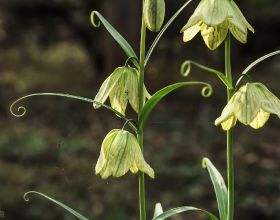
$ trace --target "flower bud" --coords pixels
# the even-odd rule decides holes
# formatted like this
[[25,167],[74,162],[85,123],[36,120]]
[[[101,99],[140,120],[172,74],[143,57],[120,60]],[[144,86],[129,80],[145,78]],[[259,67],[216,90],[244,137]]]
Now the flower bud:
[[164,21],[165,13],[165,1],[163,0],[145,0],[144,7],[144,20],[147,27],[150,31],[154,32],[158,32],[161,28],[162,25]]
[[124,130],[114,129],[106,136],[102,144],[100,155],[97,163],[95,169],[96,175],[100,174],[103,179],[106,179],[110,176],[119,177],[125,175],[129,170],[133,173],[137,173],[139,170],[154,178],[154,171],[145,161],[139,145],[135,136],[127,131]]

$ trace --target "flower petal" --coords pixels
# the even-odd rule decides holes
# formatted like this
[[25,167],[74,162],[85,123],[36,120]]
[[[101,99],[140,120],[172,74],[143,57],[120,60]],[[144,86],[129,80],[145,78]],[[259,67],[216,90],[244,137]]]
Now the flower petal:
[[183,41],[186,42],[187,42],[193,39],[198,32],[200,31],[201,27],[201,22],[200,22],[195,25],[191,27],[190,27],[184,31],[183,36]]
[[133,159],[134,161],[132,165],[131,163],[131,168],[129,169],[133,172],[137,172],[137,170],[139,170],[145,173],[151,177],[152,178],[156,177],[155,176],[154,171],[144,159],[142,152],[138,143],[136,139],[137,138],[130,138],[128,144],[131,146],[133,146]]
[[207,26],[206,24],[202,24],[201,29],[201,34],[205,43],[209,49],[214,50],[224,41],[226,37],[228,32],[227,21],[225,23],[213,27],[211,26]]
[[266,112],[261,109],[260,110],[257,115],[251,123],[249,124],[252,128],[257,129],[258,129],[264,126],[265,122],[266,123],[270,116],[270,113]]
[[[95,95],[94,101],[96,101],[100,103],[104,103],[113,89],[116,84],[120,78],[123,71],[123,68],[116,68],[110,76],[105,80],[101,86],[99,91],[96,96]],[[93,104],[94,108],[96,109],[100,107],[101,106],[97,104]]]
[[101,148],[100,156],[99,156],[95,169],[96,175],[100,174],[100,175],[103,179],[107,179],[111,174],[112,176],[112,172],[108,163],[108,159],[109,153],[111,149],[113,141],[114,141],[117,134],[118,129],[114,129],[106,135],[105,139],[103,141]]
[[274,114],[278,115],[279,118],[280,116],[280,102],[279,98],[275,96],[272,92],[270,92],[266,86],[260,83],[258,83],[258,87],[259,89],[263,94],[263,100],[261,100],[261,106],[263,110],[272,114]]
[[234,113],[237,119],[242,123],[246,125],[250,124],[256,116],[260,109],[259,97],[258,96],[257,97],[255,91],[256,93],[255,87],[253,83],[248,83],[242,87],[236,92],[241,95],[235,103],[235,108]]
[[180,31],[180,33],[182,33],[186,30],[200,23],[201,22],[201,18],[197,16],[192,16],[187,23]]
[[201,13],[202,15],[201,7],[202,9],[207,2],[205,0],[201,0],[199,4],[190,18],[187,23],[180,31],[180,33],[182,33],[189,28],[193,26],[198,24],[201,20]]
[[249,23],[246,19],[241,11],[234,1],[230,1],[231,5],[232,5],[232,9],[235,11],[236,15],[238,18],[243,24],[244,25],[253,33],[254,33],[254,29]]
[[114,148],[111,149],[110,154],[108,160],[110,160],[110,166],[112,170],[112,174],[114,177],[118,177],[122,176],[128,172],[133,162],[133,158],[131,157],[132,147],[129,143],[129,139],[131,134],[129,132],[122,130],[120,130],[114,141],[115,143],[112,144]]
[[229,29],[230,31],[237,40],[242,43],[246,43],[247,41],[247,29],[244,30],[246,31],[241,30],[238,26],[236,26],[229,21]]
[[138,87],[139,83],[137,70],[133,68],[130,68],[127,72],[127,77],[126,86],[128,93],[128,99],[130,104],[134,110],[134,111],[138,113],[139,109],[139,102]]
[[[113,108],[123,114],[125,114],[126,106],[127,108],[128,98],[128,92],[126,80],[127,80],[127,76],[124,72],[117,82],[109,95],[110,101],[112,108]],[[127,71],[126,69],[125,71]]]
[[230,118],[223,122],[221,124],[223,130],[226,131],[230,129],[235,126],[235,125],[237,121],[236,117],[232,116]]
[[204,3],[201,4],[200,10],[201,16],[201,20],[208,26],[216,26],[221,24],[227,19],[229,11],[231,8],[231,6],[228,0],[202,0]]

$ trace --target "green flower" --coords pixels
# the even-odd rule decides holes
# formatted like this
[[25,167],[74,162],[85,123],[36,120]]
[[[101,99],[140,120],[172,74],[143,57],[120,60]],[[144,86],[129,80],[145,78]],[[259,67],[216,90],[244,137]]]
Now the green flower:
[[154,171],[145,161],[139,145],[135,136],[127,131],[118,129],[115,129],[109,132],[103,141],[99,158],[95,168],[96,175],[100,174],[100,175],[104,180],[110,176],[119,177],[125,175],[129,170],[133,173],[136,173],[140,170],[148,175],[152,178],[154,178]]
[[195,35],[200,31],[205,43],[209,49],[214,50],[223,42],[227,35],[229,30],[237,40],[243,43],[247,43],[247,29],[254,33],[254,29],[248,22],[234,1],[230,0],[201,0],[199,4],[194,13],[188,21],[186,25],[182,28],[181,33],[184,33],[183,38],[184,42],[187,42],[194,38]]
[[224,108],[220,117],[215,120],[215,125],[222,125],[223,130],[228,130],[235,126],[237,120],[246,125],[250,125],[252,128],[257,129],[261,128],[266,122],[269,118],[271,114],[276,114],[280,119],[280,100],[273,94],[268,90],[266,86],[261,83],[248,83],[241,87],[232,97]]
[[[103,104],[107,99],[109,97],[112,108],[113,108],[123,114],[124,114],[128,103],[129,102],[133,109],[138,113],[139,109],[139,97],[138,93],[139,75],[135,68],[129,67],[123,66],[125,67],[120,67],[115,69],[111,75],[104,81],[99,91],[94,100],[98,102]],[[145,88],[145,95],[144,100],[147,98],[151,98]],[[93,108],[98,108],[101,106],[95,103]]]

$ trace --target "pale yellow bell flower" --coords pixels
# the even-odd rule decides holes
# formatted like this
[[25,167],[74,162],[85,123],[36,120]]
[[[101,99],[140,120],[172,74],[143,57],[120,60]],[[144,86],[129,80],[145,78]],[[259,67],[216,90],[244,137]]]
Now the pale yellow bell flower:
[[198,6],[193,14],[190,18],[185,26],[181,29],[181,33],[183,33],[183,41],[187,42],[191,40],[195,37],[198,32],[201,32],[204,41],[208,48],[212,50],[216,49],[225,39],[229,30],[235,38],[242,43],[247,43],[247,29],[254,33],[254,29],[248,22],[234,1],[230,0],[201,0]]
[[261,83],[248,83],[241,87],[232,97],[224,108],[220,117],[215,120],[215,125],[222,125],[223,130],[228,130],[235,126],[237,120],[246,125],[250,125],[253,129],[258,129],[264,126],[271,114],[276,114],[280,119],[280,101],[274,94],[270,92],[266,86]]
[[126,130],[115,129],[109,132],[103,141],[99,158],[95,168],[96,175],[100,174],[103,179],[106,179],[110,176],[119,177],[125,175],[129,170],[135,174],[140,170],[148,175],[152,178],[155,176],[154,171],[144,159],[142,152],[135,136]]
[[[138,113],[139,109],[139,98],[138,91],[139,79],[139,75],[137,69],[127,66],[123,66],[125,67],[120,67],[115,69],[111,75],[104,81],[97,95],[95,96],[94,101],[98,102],[103,104],[107,99],[109,97],[112,108],[123,114],[125,114],[128,102],[129,102],[133,109]],[[145,94],[144,101],[147,98],[151,98],[145,87],[144,96]],[[101,106],[95,103],[93,108],[98,108]]]

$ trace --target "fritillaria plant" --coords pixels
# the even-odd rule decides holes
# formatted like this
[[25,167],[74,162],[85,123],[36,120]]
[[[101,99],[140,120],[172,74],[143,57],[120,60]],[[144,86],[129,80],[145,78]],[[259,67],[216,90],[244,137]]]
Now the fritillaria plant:
[[[18,107],[15,113],[14,106],[23,99],[35,96],[57,96],[75,99],[91,103],[95,109],[102,107],[112,112],[124,122],[123,127],[114,129],[107,134],[101,146],[99,158],[95,166],[95,173],[104,179],[124,176],[129,170],[134,174],[139,174],[139,220],[146,220],[145,189],[145,174],[154,179],[156,173],[144,158],[144,131],[145,123],[149,118],[151,112],[165,96],[179,88],[186,86],[202,86],[202,96],[209,97],[212,93],[212,88],[208,83],[197,81],[188,81],[178,82],[161,89],[152,95],[150,95],[144,84],[145,68],[157,44],[167,29],[175,19],[191,1],[186,2],[170,19],[163,27],[165,15],[165,0],[142,0],[142,16],[141,35],[139,57],[131,46],[111,24],[97,11],[91,12],[91,22],[94,27],[104,26],[114,39],[121,47],[127,56],[123,66],[116,68],[103,83],[94,99],[59,93],[36,93],[25,96],[15,101],[10,108],[12,115],[19,117],[25,115],[26,109],[22,106]],[[180,69],[184,77],[190,73],[192,64],[216,76],[226,88],[228,101],[220,117],[215,121],[216,125],[222,124],[222,129],[227,132],[227,184],[219,172],[208,158],[203,158],[202,162],[203,168],[207,168],[214,186],[219,213],[219,217],[208,211],[190,206],[179,207],[163,212],[160,202],[156,204],[153,220],[162,220],[182,212],[197,211],[202,213],[212,220],[234,220],[234,186],[233,129],[237,121],[257,129],[262,127],[266,123],[271,113],[280,116],[280,100],[261,83],[252,82],[249,72],[259,63],[268,58],[279,54],[280,51],[275,51],[260,58],[248,66],[238,77],[234,84],[231,68],[231,35],[241,43],[246,43],[248,30],[254,33],[254,29],[248,22],[235,2],[230,0],[201,0],[195,11],[186,24],[181,30],[184,42],[188,42],[200,32],[207,47],[212,50],[217,49],[224,41],[225,47],[225,72],[219,71],[190,60],[185,61]],[[68,206],[42,193],[35,191],[29,191],[24,196],[25,200],[29,200],[29,195],[34,193],[44,197],[64,208],[78,218],[83,220],[88,219]],[[148,30],[159,33],[146,53],[146,37]],[[129,104],[136,113],[134,118],[128,118],[125,113]],[[105,104],[108,98],[111,105]],[[248,81],[243,85],[244,78]]]

